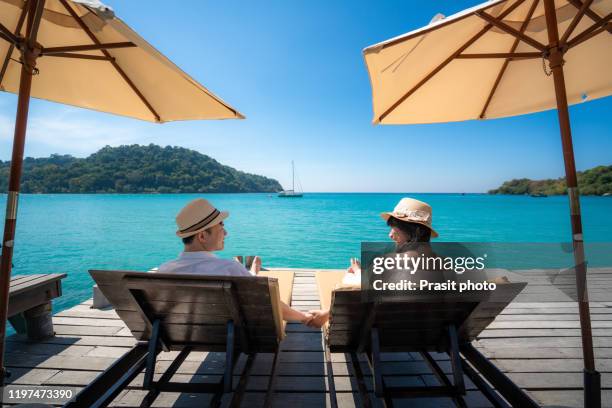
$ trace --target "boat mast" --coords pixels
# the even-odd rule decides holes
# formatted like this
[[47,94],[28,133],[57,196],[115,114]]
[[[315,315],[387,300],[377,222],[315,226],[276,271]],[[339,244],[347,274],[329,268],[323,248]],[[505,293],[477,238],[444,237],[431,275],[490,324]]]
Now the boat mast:
[[294,184],[294,162],[292,159],[292,191],[295,191]]

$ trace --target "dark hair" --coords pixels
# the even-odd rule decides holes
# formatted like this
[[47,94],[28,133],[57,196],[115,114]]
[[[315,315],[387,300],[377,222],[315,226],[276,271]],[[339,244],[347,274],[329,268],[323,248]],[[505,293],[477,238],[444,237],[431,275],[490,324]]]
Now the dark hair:
[[[182,238],[182,240],[183,244],[188,245],[190,245],[194,240],[197,234],[197,233],[190,236]],[[210,231],[208,229],[203,231],[209,233],[210,235]]]
[[427,227],[421,224],[403,221],[393,217],[389,217],[387,221],[388,226],[397,228],[403,232],[408,236],[408,242],[412,243],[421,242],[430,242],[431,238],[431,230]]
[[183,244],[188,245],[190,245],[194,240],[196,234],[190,236],[182,238],[182,240]]

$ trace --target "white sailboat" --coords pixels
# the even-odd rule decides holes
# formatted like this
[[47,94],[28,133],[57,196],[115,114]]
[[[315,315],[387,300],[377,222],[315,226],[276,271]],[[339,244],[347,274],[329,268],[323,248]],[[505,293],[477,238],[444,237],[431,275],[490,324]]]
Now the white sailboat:
[[295,191],[295,172],[294,163],[292,160],[292,189],[290,190],[285,190],[278,193],[278,197],[291,198],[295,198],[302,197],[303,195],[301,191]]

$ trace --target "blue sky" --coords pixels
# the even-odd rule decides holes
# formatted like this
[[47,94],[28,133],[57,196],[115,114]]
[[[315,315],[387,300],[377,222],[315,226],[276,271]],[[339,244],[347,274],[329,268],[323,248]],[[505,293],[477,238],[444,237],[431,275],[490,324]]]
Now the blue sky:
[[[526,177],[535,178],[559,177],[564,173],[556,111],[497,120],[411,126],[373,126],[370,83],[360,50],[367,46],[425,25],[438,12],[449,15],[480,2],[446,0],[424,2],[408,1],[294,1],[280,0],[223,2],[193,1],[170,2],[135,0],[124,2],[108,0],[118,16],[193,77],[246,115],[247,120],[182,122],[157,125],[40,101],[32,102],[26,155],[37,157],[58,153],[85,157],[105,145],[144,144],[176,145],[194,149],[238,169],[275,178],[287,187],[290,182],[290,161],[294,159],[304,191],[459,192],[483,192],[510,178]],[[610,136],[612,97],[571,107],[571,115],[577,166],[579,170],[602,164],[612,164],[612,140]],[[0,93],[0,159],[7,160],[10,156],[16,100],[15,95]]]

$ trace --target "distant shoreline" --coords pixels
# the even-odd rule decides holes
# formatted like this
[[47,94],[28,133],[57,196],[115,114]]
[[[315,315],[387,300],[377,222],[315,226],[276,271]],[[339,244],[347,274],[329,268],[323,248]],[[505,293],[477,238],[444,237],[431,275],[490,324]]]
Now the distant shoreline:
[[[97,193],[93,192],[82,193],[70,192],[36,193],[18,193],[22,196],[42,196],[55,195],[102,196],[109,196],[113,195],[124,196],[131,195],[154,196],[192,195],[200,194],[201,195],[268,195],[276,197],[277,192],[262,192],[180,192],[164,193],[142,192],[135,193],[111,192],[101,192]],[[401,195],[409,196],[414,195],[444,195],[467,196],[498,196],[502,197],[517,196],[530,196],[530,194],[494,194],[486,192],[470,193],[444,192],[318,192],[314,191],[312,192],[304,192],[303,195],[322,195],[326,194],[341,195]],[[581,195],[591,197],[612,197],[612,195]],[[561,196],[567,196],[567,194],[551,194],[550,197]],[[0,192],[0,195],[5,196],[7,192]]]
[[[553,196],[558,195],[567,195],[567,185],[564,177],[556,179],[532,180],[527,178],[515,179],[504,182],[501,186],[496,189],[490,190],[488,194],[525,195],[529,195],[537,197]],[[593,168],[577,173],[579,193],[583,196],[608,196],[612,195],[612,166],[598,166]]]
[[[262,192],[275,193],[284,189],[277,180],[260,175],[247,173],[220,163],[211,157],[190,149],[169,146],[163,147],[152,144],[146,146],[136,145],[125,145],[117,147],[107,146],[85,158],[54,154],[45,158],[34,158],[28,157],[24,158],[21,188],[22,193],[94,194],[103,193],[133,193],[137,194],[178,193],[200,192],[205,193],[219,193],[234,192],[239,193]],[[6,191],[10,162],[0,160],[0,190]]]

